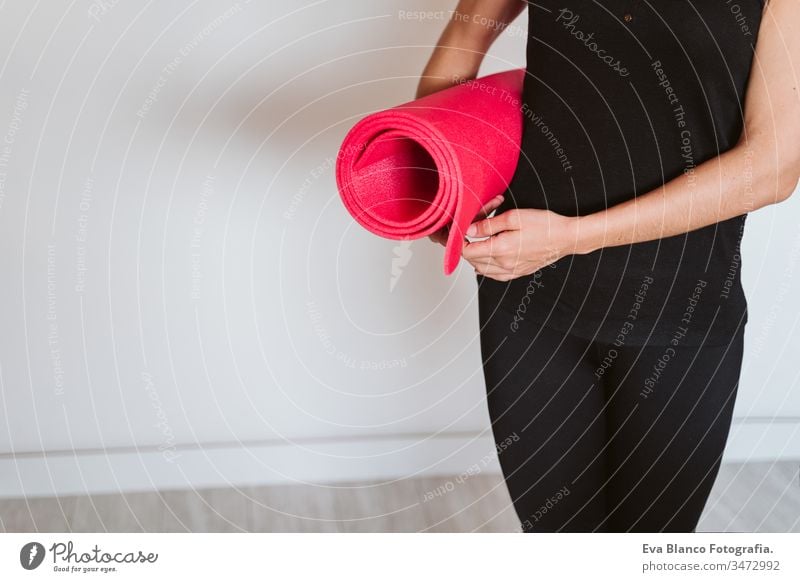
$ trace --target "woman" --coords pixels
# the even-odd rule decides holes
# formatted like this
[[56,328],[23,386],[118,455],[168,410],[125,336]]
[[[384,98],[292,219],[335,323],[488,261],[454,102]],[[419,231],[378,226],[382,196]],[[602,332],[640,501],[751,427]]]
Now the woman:
[[[523,140],[517,170],[504,196],[491,201],[471,228],[461,254],[477,271],[481,344],[490,415],[506,482],[524,531],[694,532],[717,474],[730,427],[742,360],[747,308],[740,281],[739,245],[747,212],[788,199],[800,177],[800,111],[797,88],[800,59],[800,2],[793,0],[673,0],[658,2],[619,0],[539,0],[528,5],[527,73],[523,93]],[[439,90],[460,79],[476,77],[484,53],[527,4],[518,0],[461,0],[422,76],[418,96]],[[431,238],[442,243],[445,232]]]

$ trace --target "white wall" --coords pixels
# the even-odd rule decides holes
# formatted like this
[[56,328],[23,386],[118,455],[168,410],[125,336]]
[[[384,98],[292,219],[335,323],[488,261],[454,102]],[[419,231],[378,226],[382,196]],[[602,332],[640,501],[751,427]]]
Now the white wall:
[[[491,451],[480,364],[473,276],[467,268],[446,279],[441,273],[441,250],[424,240],[404,245],[370,236],[355,225],[339,203],[330,160],[351,123],[367,113],[411,98],[419,74],[444,22],[405,20],[400,11],[450,9],[451,1],[299,1],[59,2],[14,0],[0,10],[0,137],[8,146],[0,163],[0,385],[0,496],[248,483],[378,478],[464,470]],[[800,351],[799,267],[798,198],[750,217],[742,267],[751,303],[747,359],[728,458],[799,456],[800,393],[795,362]],[[496,44],[482,72],[491,72],[524,64],[524,17]],[[410,254],[410,260],[393,282],[392,257]]]

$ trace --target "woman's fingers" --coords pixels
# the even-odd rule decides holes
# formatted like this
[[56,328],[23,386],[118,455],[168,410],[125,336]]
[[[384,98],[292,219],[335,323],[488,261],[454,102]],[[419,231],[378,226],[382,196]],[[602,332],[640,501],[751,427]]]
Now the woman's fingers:
[[483,219],[488,217],[490,213],[500,206],[504,200],[503,194],[496,196],[484,205],[476,216],[474,220],[478,220]]
[[[476,216],[474,220],[484,220],[503,203],[504,199],[503,195],[498,195],[487,202],[481,209]],[[446,246],[447,240],[449,236],[449,226],[446,226],[438,231],[428,236],[428,237],[432,242]]]
[[489,262],[477,261],[470,261],[470,263],[473,267],[476,273],[498,280],[508,280],[511,276],[512,273],[508,270],[497,265],[490,261]]
[[466,235],[472,237],[487,237],[499,234],[501,232],[509,230],[518,230],[520,227],[520,220],[518,211],[512,209],[501,214],[472,223],[468,229]]
[[489,238],[484,240],[470,243],[462,248],[462,256],[470,262],[483,262],[492,261],[497,251],[495,247],[496,238]]

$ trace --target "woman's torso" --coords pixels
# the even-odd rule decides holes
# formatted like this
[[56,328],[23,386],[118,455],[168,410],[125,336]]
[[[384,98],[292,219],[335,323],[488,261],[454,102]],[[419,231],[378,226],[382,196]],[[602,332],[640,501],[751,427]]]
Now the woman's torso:
[[[520,161],[499,213],[510,208],[545,208],[564,215],[583,215],[595,212],[653,190],[686,172],[691,179],[695,167],[733,147],[741,136],[743,102],[762,10],[761,0],[659,0],[565,1],[545,0],[529,4],[527,71],[523,97],[524,129]],[[682,344],[724,343],[733,330],[746,321],[746,303],[740,282],[741,264],[739,246],[746,215],[742,215],[686,234],[639,244],[606,248],[587,255],[570,255],[532,276],[505,283],[479,277],[482,292],[494,295],[501,313],[532,324],[541,323],[609,343],[621,337],[629,344],[670,343],[676,336]],[[696,191],[698,203],[715,193]]]

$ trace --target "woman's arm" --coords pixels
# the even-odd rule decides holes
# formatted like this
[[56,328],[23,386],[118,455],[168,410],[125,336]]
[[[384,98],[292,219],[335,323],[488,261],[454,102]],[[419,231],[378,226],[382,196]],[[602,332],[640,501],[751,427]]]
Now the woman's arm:
[[685,174],[661,188],[602,212],[583,217],[578,228],[578,252],[590,252],[599,248],[640,242],[676,235],[731,218],[787,199],[794,191],[800,177],[800,0],[771,0],[764,12],[745,100],[744,130],[737,146],[721,155],[697,167],[693,177],[695,184]]
[[546,211],[521,209],[510,211],[474,224],[467,235],[496,237],[467,245],[463,254],[479,272],[500,280],[507,280],[532,273],[568,254],[586,254],[601,248],[654,240],[692,231],[787,199],[796,188],[800,174],[800,0],[770,0],[763,16],[746,95],[743,133],[736,147],[696,167],[692,177],[683,174],[657,189],[603,211],[581,217],[565,217]]
[[[524,9],[526,5],[525,0],[460,0],[441,36],[422,74],[415,97],[419,98],[454,85],[458,80],[473,79],[477,76],[481,62],[494,41]],[[499,195],[486,203],[476,218],[485,218],[503,202],[503,196]],[[449,231],[445,228],[429,237],[432,241],[445,246]]]
[[441,36],[422,74],[417,93],[418,98],[449,87],[455,83],[454,79],[474,79],[477,75],[482,60],[494,41],[511,22],[522,12],[527,3],[522,0],[460,0]]

